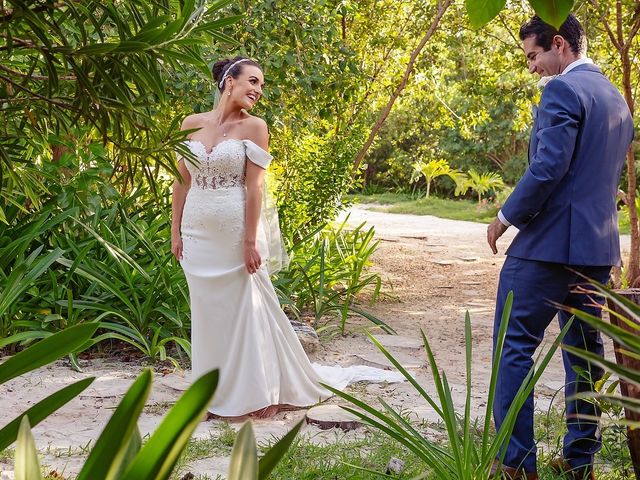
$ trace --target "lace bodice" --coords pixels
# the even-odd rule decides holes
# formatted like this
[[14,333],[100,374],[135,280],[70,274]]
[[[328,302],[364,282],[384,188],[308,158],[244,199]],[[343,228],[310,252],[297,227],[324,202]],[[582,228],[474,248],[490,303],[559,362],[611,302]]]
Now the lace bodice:
[[273,157],[250,140],[228,139],[219,143],[208,152],[202,142],[195,140],[187,140],[185,143],[198,160],[197,164],[184,160],[192,179],[190,187],[205,190],[212,190],[242,187],[244,185],[246,162],[247,158],[263,168],[267,167]]
[[245,150],[242,141],[226,140],[213,147],[211,151],[207,152],[204,144],[198,141],[190,141],[185,142],[200,162],[196,164],[186,160],[185,164],[191,175],[192,180],[191,184],[192,188],[199,188],[205,190],[239,187],[244,186],[245,160]]

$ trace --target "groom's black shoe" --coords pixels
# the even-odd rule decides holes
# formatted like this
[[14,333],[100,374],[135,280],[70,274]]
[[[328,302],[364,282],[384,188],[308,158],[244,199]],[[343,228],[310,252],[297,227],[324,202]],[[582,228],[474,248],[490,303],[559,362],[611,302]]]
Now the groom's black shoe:
[[494,460],[489,476],[489,479],[504,480],[538,480],[538,474],[534,472],[532,473],[527,473],[521,468],[510,467],[500,464],[498,460]]

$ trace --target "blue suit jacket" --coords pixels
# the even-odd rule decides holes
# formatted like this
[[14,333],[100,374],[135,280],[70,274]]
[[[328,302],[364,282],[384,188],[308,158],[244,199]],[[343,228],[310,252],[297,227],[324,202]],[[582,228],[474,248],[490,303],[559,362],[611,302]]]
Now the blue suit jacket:
[[503,216],[520,230],[507,251],[508,255],[520,258],[571,265],[597,266],[620,265],[620,252],[616,205],[616,193],[627,150],[633,137],[633,124],[629,110],[621,94],[601,72],[599,68],[591,64],[583,64],[549,82],[544,88],[534,125],[529,150],[529,166],[502,208]]

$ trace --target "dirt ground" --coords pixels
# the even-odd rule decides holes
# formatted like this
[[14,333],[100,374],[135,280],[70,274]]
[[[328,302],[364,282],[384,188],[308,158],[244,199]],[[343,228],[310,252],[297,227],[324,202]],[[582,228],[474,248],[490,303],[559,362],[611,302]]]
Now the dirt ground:
[[[510,230],[499,243],[500,255],[492,255],[486,243],[486,226],[467,222],[444,220],[433,217],[380,213],[356,207],[352,210],[348,221],[355,226],[365,220],[375,227],[380,243],[372,268],[381,274],[386,283],[386,299],[366,308],[398,331],[399,337],[377,335],[429,393],[436,395],[424,350],[420,345],[420,328],[425,332],[441,369],[447,374],[458,408],[463,406],[465,395],[465,358],[464,319],[466,311],[470,313],[473,335],[472,392],[474,416],[483,417],[489,379],[494,305],[498,274],[504,258],[503,253],[515,232]],[[83,373],[74,372],[64,361],[32,372],[0,387],[0,427],[47,394],[88,375],[97,376],[96,381],[76,399],[33,429],[43,465],[69,478],[79,471],[90,446],[97,437],[124,393],[142,369],[141,365],[102,359],[83,362]],[[350,322],[352,334],[325,341],[313,356],[314,361],[327,364],[364,364],[389,368],[390,364],[363,334],[363,329],[372,326],[368,321],[355,318]],[[349,389],[373,405],[379,397],[419,419],[436,423],[437,417],[408,382],[391,384],[359,384]],[[153,432],[187,381],[188,372],[157,372],[151,397],[138,424],[143,435]],[[564,373],[558,352],[539,383],[536,393],[536,407],[541,410],[546,410],[552,401],[561,402]],[[272,419],[255,421],[254,426],[259,440],[281,435],[304,415],[305,411],[280,413]],[[208,475],[212,478],[226,473],[228,458],[214,456],[193,462],[181,471]],[[336,435],[330,430],[324,431],[307,424],[301,434],[317,442],[331,441]],[[194,434],[198,439],[219,435],[219,423],[202,422]],[[11,458],[0,458],[0,479],[13,479]],[[558,331],[555,325],[550,328],[543,348],[547,347]],[[328,404],[345,404],[340,399],[332,398]],[[624,249],[629,239],[623,238]]]

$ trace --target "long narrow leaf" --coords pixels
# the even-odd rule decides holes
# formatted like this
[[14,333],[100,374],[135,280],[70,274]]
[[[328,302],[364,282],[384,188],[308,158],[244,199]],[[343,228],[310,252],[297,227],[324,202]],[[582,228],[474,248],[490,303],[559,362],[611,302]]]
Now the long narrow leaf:
[[151,389],[152,379],[151,369],[145,369],[129,389],[119,404],[97,441],[76,480],[110,480],[115,479],[127,452],[133,432],[137,425],[137,421]]
[[168,413],[153,435],[139,453],[121,480],[135,480],[146,479],[163,480],[169,478],[177,460],[187,444],[190,437],[206,411],[217,386],[218,380],[218,369],[205,374],[193,383]]
[[30,427],[28,417],[24,416],[21,421],[17,441],[15,455],[15,480],[39,480],[43,479],[38,459],[36,447]]
[[40,341],[10,358],[0,365],[0,384],[25,373],[45,365],[64,356],[69,353],[75,351],[89,340],[95,332],[98,327],[98,323],[88,323],[70,327],[51,336]]
[[231,455],[228,476],[228,480],[257,480],[259,471],[256,442],[251,422],[247,421],[240,430],[236,438]]
[[258,476],[259,480],[265,480],[289,449],[291,445],[305,421],[305,418],[297,424],[285,435],[266,452],[259,462],[259,471]]

